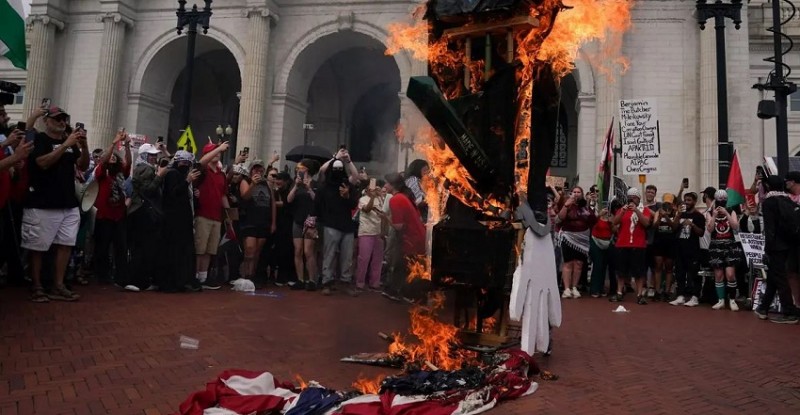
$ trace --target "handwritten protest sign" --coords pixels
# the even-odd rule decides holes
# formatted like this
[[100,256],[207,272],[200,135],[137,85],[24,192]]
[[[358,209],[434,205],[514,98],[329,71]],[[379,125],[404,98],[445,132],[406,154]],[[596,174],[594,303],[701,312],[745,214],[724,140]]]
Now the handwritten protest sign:
[[635,100],[620,100],[620,133],[621,137],[623,174],[628,175],[642,175],[655,174],[659,172],[660,143],[657,110],[655,99],[639,99]]
[[744,233],[739,233],[742,246],[749,264],[755,266],[759,266],[763,265],[764,247],[764,234]]
[[566,183],[566,177],[552,176],[546,176],[546,183],[548,186],[564,188],[564,187]]

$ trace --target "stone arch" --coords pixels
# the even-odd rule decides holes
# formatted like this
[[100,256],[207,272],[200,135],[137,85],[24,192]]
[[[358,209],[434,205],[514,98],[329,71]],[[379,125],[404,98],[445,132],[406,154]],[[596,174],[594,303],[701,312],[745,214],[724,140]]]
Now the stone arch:
[[[185,68],[186,50],[186,39],[175,35],[174,29],[161,33],[148,45],[137,59],[138,65],[134,71],[129,84],[127,97],[129,105],[126,124],[133,127],[137,133],[151,137],[160,136],[170,136],[169,131],[174,88]],[[195,60],[206,54],[217,52],[224,52],[231,55],[237,78],[241,79],[245,58],[244,50],[237,40],[226,32],[213,27],[207,35],[197,35]],[[178,133],[172,130],[172,135]]]
[[[297,61],[303,52],[322,38],[338,33],[348,31],[367,36],[385,46],[388,33],[382,28],[374,24],[355,19],[349,27],[342,27],[338,20],[333,20],[319,25],[305,33],[291,48],[289,54],[277,70],[274,87],[274,94],[279,95],[287,94],[292,73],[296,70]],[[401,90],[405,87],[412,72],[412,59],[404,51],[393,56],[400,71],[402,84]],[[324,58],[320,57],[321,62],[332,55],[337,51],[332,51]]]
[[580,95],[595,95],[595,84],[593,68],[585,53],[581,50],[579,50],[578,55],[575,60],[575,67],[572,73],[573,76],[577,85],[577,89]]

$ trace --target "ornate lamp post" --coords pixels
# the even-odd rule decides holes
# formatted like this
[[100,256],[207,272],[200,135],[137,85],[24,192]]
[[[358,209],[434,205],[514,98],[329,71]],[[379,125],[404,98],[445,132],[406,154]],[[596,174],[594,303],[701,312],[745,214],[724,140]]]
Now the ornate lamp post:
[[732,20],[737,30],[741,27],[741,0],[732,0],[728,2],[717,0],[710,2],[703,0],[697,0],[696,8],[697,16],[701,31],[705,29],[706,20],[713,18],[716,32],[717,99],[718,113],[718,147],[719,169],[719,188],[724,189],[727,183],[733,153],[732,145],[729,141],[728,124],[726,53],[725,32],[725,19],[728,18]]
[[410,151],[414,149],[414,138],[413,136],[408,140],[403,140],[400,144],[401,150],[405,152],[404,167],[404,171],[408,169],[409,163],[409,155]]
[[[774,68],[769,74],[764,84],[757,84],[753,86],[761,91],[766,90],[774,91],[775,100],[763,100],[759,102],[757,116],[762,119],[776,118],[776,128],[777,162],[778,174],[785,177],[789,169],[787,102],[787,97],[797,90],[797,84],[785,80],[791,72],[791,68],[783,62],[783,56],[791,51],[793,43],[789,36],[781,32],[781,26],[787,23],[795,17],[797,11],[793,3],[787,2],[792,11],[790,16],[782,21],[781,16],[781,0],[772,0],[772,15],[773,25],[766,30],[773,33],[774,56],[763,60],[774,63]],[[788,40],[789,47],[783,50],[783,37]]]
[[314,130],[315,126],[314,124],[310,123],[305,123],[303,124],[304,136],[304,146],[308,146],[308,135],[310,130]]
[[212,14],[211,7],[212,0],[205,0],[205,7],[201,10],[197,9],[197,5],[193,5],[191,10],[185,10],[186,0],[178,0],[179,6],[176,12],[178,18],[177,29],[177,34],[181,35],[185,27],[189,26],[186,31],[187,35],[186,76],[186,83],[184,88],[182,108],[181,127],[186,128],[189,124],[190,120],[191,100],[195,46],[198,26],[203,27],[203,33],[206,34],[209,28],[210,18]]
[[229,125],[223,129],[222,125],[218,125],[215,131],[217,136],[220,143],[226,140],[226,139],[230,140],[233,134],[233,128]]

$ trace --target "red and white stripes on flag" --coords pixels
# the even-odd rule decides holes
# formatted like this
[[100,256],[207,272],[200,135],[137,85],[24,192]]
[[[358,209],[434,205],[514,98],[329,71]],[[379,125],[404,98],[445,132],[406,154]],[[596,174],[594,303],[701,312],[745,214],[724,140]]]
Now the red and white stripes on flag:
[[403,396],[390,391],[379,394],[368,394],[345,399],[343,395],[314,384],[301,391],[291,383],[283,383],[274,378],[271,373],[240,370],[229,370],[222,373],[215,381],[208,384],[205,390],[194,393],[180,405],[178,415],[246,415],[260,413],[277,413],[289,415],[308,415],[322,413],[330,415],[469,415],[482,413],[494,408],[499,402],[533,394],[539,386],[528,375],[538,370],[531,357],[522,351],[511,351],[509,360],[488,372],[483,386],[475,389],[461,389],[430,395]]

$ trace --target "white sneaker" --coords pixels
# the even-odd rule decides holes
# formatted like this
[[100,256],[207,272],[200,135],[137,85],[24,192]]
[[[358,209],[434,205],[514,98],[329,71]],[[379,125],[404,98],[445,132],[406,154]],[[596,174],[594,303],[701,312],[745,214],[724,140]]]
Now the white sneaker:
[[695,307],[699,305],[699,301],[697,297],[696,296],[692,296],[690,300],[685,303],[684,305],[688,307]]
[[124,288],[125,290],[133,292],[140,292],[140,290],[137,286],[133,285],[126,285]]
[[581,297],[581,295],[577,288],[575,287],[573,287],[572,290],[572,297],[577,299]]
[[148,291],[156,291],[158,290],[158,286],[153,284],[152,284],[145,290]]
[[712,309],[717,310],[723,309],[725,305],[725,301],[724,299],[720,299],[717,303],[712,306]]
[[655,294],[655,290],[653,288],[649,288],[647,291],[647,297],[650,298],[654,298]]
[[572,298],[571,290],[569,288],[565,288],[565,289],[561,297],[565,299]]
[[735,300],[736,299],[730,299],[729,302],[729,306],[732,312],[733,311],[739,311],[739,307]]
[[683,305],[686,303],[685,298],[684,296],[680,295],[674,300],[669,303],[671,305],[676,306]]

